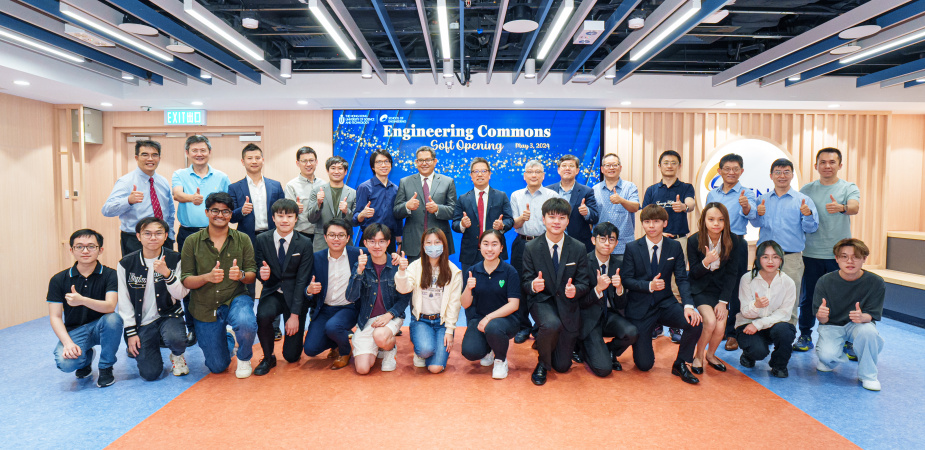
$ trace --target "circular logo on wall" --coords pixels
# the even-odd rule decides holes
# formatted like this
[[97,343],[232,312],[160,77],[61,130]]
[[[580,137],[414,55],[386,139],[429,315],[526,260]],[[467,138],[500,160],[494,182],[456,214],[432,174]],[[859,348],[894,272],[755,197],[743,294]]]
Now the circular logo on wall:
[[[751,190],[757,197],[774,189],[774,185],[770,175],[771,162],[783,157],[794,163],[792,156],[785,150],[771,141],[758,137],[750,137],[728,141],[715,149],[703,162],[700,167],[698,173],[696,187],[698,205],[702,209],[706,202],[707,196],[710,191],[723,185],[723,179],[720,173],[719,161],[723,156],[732,153],[742,156],[744,163],[743,171],[738,181],[746,188]],[[755,242],[758,238],[758,229],[748,224],[746,239]],[[800,185],[798,177],[799,172],[795,163],[794,177],[791,183],[792,188],[798,190]],[[730,211],[730,215],[742,210]]]

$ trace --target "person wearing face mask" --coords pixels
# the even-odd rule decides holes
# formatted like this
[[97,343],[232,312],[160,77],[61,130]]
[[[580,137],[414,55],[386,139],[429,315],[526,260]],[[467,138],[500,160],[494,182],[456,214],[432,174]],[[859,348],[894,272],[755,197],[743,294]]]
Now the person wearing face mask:
[[446,235],[439,228],[429,228],[422,237],[421,246],[425,256],[410,263],[403,252],[399,261],[399,268],[394,278],[396,290],[402,294],[411,293],[411,322],[409,326],[414,352],[413,363],[415,367],[427,367],[431,373],[441,373],[446,367],[447,361],[454,342],[454,333],[460,309],[460,298],[462,287],[461,271],[448,259]]

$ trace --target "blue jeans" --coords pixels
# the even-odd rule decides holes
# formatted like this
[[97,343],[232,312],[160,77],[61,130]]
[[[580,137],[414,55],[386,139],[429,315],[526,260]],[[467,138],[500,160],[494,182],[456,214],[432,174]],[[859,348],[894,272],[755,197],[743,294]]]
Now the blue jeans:
[[819,337],[816,347],[817,357],[820,362],[824,363],[827,367],[832,368],[838,363],[848,361],[847,357],[843,351],[843,346],[846,341],[852,342],[858,358],[858,378],[863,381],[878,380],[878,374],[877,364],[879,354],[882,350],[884,342],[873,322],[860,324],[849,321],[846,325],[842,326],[822,324],[818,327]]
[[238,343],[237,358],[243,361],[248,361],[252,358],[257,326],[254,310],[254,300],[245,293],[234,298],[230,305],[221,305],[216,312],[216,320],[212,322],[205,322],[194,319],[195,329],[200,346],[202,350],[207,368],[213,373],[220,373],[226,370],[230,363],[230,356],[233,351],[234,343],[234,338],[226,333],[226,325],[231,325]]
[[81,355],[75,359],[65,359],[63,355],[64,345],[59,342],[54,352],[57,367],[62,371],[68,373],[87,366],[92,362],[88,357],[88,351],[98,344],[101,348],[98,369],[111,368],[117,361],[116,354],[121,343],[123,332],[123,322],[118,313],[109,313],[97,320],[83,325],[67,332],[71,339],[81,350]]
[[420,357],[424,358],[427,366],[439,366],[446,367],[449,353],[446,349],[445,344],[446,327],[440,321],[439,317],[433,320],[427,319],[415,319],[413,313],[409,327],[415,354]]
[[816,324],[816,319],[813,313],[813,304],[815,288],[818,281],[821,276],[830,272],[839,270],[839,266],[834,258],[830,259],[819,259],[803,256],[804,268],[801,292],[798,292],[799,298],[799,317],[798,322],[801,335],[811,336],[813,326]]
[[348,337],[357,321],[358,307],[354,304],[339,306],[332,306],[323,304],[317,316],[309,324],[304,343],[303,350],[307,356],[314,357],[325,351],[337,347],[341,356],[351,355],[351,346]]

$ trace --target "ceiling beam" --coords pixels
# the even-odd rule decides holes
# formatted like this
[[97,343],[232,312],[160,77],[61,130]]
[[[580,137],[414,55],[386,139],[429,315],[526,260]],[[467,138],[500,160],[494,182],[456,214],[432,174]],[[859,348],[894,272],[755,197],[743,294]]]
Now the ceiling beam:
[[499,0],[498,17],[494,33],[492,47],[488,64],[486,76],[486,84],[490,83],[491,78],[493,71],[493,66],[495,62],[503,29],[503,26],[506,15],[508,4],[508,0]]
[[[918,73],[925,70],[925,58],[917,60],[866,75],[857,78],[856,85],[858,88],[877,83],[881,83],[881,87],[886,87],[901,83],[908,80],[903,78],[908,75]],[[901,79],[890,84],[882,84],[897,78]],[[911,79],[916,79],[914,75]]]
[[[598,0],[583,0],[572,14],[572,16],[552,46],[537,75],[537,84],[541,83],[552,68],[564,49],[571,41],[574,35],[580,27],[591,10],[595,5]],[[604,39],[602,36],[597,39]]]
[[[423,3],[423,0],[415,0],[416,2],[418,15],[421,23],[422,31],[429,60],[435,84],[439,82],[436,64],[434,57],[434,53],[430,31],[426,15],[426,9]],[[488,80],[490,81],[491,70],[489,65]],[[506,4],[508,0],[501,0],[502,3]]]
[[349,12],[342,0],[327,0],[328,4],[337,16],[346,30],[350,35],[382,82],[387,85],[387,74],[378,58]]
[[[7,52],[11,52],[13,48],[8,48],[7,46],[20,48],[42,56],[50,58],[115,80],[123,83],[138,86],[138,77],[133,77],[130,81],[122,78],[123,71],[110,67],[85,58],[83,62],[79,62],[47,52],[5,36],[0,35],[0,53]],[[4,27],[0,27],[0,30],[51,47],[48,43],[42,42],[36,39],[22,35]],[[53,50],[61,51],[62,49],[57,48]],[[75,56],[79,55],[71,53]]]
[[836,35],[825,39],[784,57],[751,71],[736,78],[736,82],[737,86],[742,86],[779,71],[829,51],[851,41],[850,39],[841,39]]
[[607,39],[616,29],[630,14],[642,0],[624,0],[606,20],[604,31],[599,38],[592,43],[586,46],[569,66],[563,74],[562,81],[563,84],[568,83],[574,75],[601,46],[605,43]]
[[374,9],[379,18],[385,32],[392,46],[401,67],[409,83],[413,85],[413,79],[408,67],[408,62],[400,41],[396,33],[385,6],[383,0],[371,0]]
[[516,63],[512,72],[512,84],[516,82],[519,76],[537,38],[549,13],[552,6],[553,0],[544,0],[536,16],[537,28],[528,35],[523,41],[522,51]]
[[460,80],[463,85],[468,82],[465,71],[465,9],[464,0],[459,0],[459,18],[458,22],[459,26],[459,72],[461,75]]

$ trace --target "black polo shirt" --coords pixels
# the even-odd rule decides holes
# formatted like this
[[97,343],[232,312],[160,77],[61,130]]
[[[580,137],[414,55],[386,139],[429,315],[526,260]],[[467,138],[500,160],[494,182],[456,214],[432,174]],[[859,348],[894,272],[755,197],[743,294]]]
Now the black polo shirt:
[[[465,309],[467,320],[476,319],[480,320],[508,303],[509,298],[521,298],[520,279],[519,274],[513,266],[501,260],[500,264],[491,274],[487,274],[483,261],[470,267],[469,271],[476,280],[476,285],[472,291],[473,300],[471,306]],[[464,272],[463,286],[468,283],[468,272]]]
[[70,293],[72,285],[80,295],[96,300],[104,300],[108,292],[118,293],[118,280],[116,271],[97,262],[97,265],[89,277],[84,277],[76,268],[76,263],[70,268],[57,273],[50,279],[47,297],[48,302],[63,303],[63,320],[68,331],[100,319],[104,314],[84,306],[73,307],[69,305],[65,299],[65,294]]
[[690,231],[686,212],[675,212],[672,207],[672,203],[674,203],[679,196],[682,203],[687,197],[695,198],[695,191],[691,184],[676,180],[669,188],[661,181],[647,188],[643,200],[642,206],[643,208],[653,203],[666,209],[669,218],[668,223],[664,230],[665,233],[671,234],[677,236],[686,236]]

